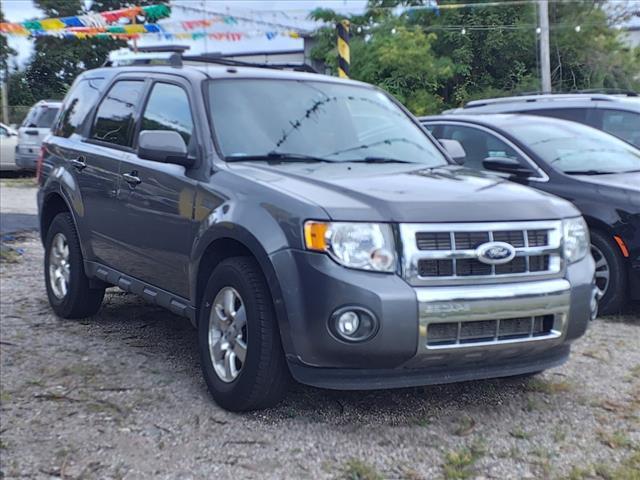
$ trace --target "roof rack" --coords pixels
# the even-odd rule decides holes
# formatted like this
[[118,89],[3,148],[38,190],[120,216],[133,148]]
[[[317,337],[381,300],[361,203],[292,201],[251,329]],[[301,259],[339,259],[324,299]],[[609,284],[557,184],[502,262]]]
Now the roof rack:
[[217,52],[213,54],[191,55],[184,55],[181,57],[183,62],[206,63],[228,66],[247,67],[271,69],[302,71],[302,72],[317,73],[317,71],[307,64],[281,63],[258,63],[241,61],[225,57]]
[[219,53],[213,53],[197,55],[187,55],[183,54],[191,47],[183,45],[162,45],[156,46],[139,47],[136,53],[124,48],[110,53],[108,60],[102,65],[106,67],[127,66],[138,65],[168,65],[181,68],[185,62],[214,64],[233,67],[247,67],[299,71],[313,73],[318,72],[307,64],[277,63],[272,64],[247,62],[228,58]]

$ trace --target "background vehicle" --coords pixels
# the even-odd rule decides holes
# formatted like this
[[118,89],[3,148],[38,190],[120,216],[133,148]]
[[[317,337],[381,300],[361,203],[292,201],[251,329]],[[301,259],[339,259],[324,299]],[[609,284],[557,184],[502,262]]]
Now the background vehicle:
[[171,66],[133,66],[92,70],[80,76],[67,96],[57,122],[45,142],[39,204],[47,294],[56,314],[70,318],[93,315],[100,307],[106,286],[115,285],[190,319],[197,328],[201,363],[207,385],[217,403],[232,411],[272,406],[283,394],[290,376],[306,384],[335,389],[377,389],[534,373],[563,363],[569,356],[571,341],[583,334],[595,310],[594,263],[588,251],[588,230],[577,209],[565,200],[452,164],[444,149],[405,110],[384,92],[365,84],[319,75],[235,66],[187,67],[171,56]]
[[601,293],[600,308],[602,313],[614,313],[622,307],[626,298],[640,299],[640,150],[605,133],[583,125],[562,120],[521,115],[447,115],[421,118],[422,123],[439,139],[458,140],[466,152],[465,165],[474,169],[498,172],[515,181],[570,200],[580,209],[591,229],[592,253],[596,261],[596,283]]
[[58,113],[61,103],[58,101],[43,100],[35,104],[31,109],[18,130],[18,146],[16,152],[16,163],[22,169],[35,171],[38,156],[42,142],[46,136],[50,133],[51,127]]
[[18,135],[16,131],[9,127],[1,123],[0,124],[0,170],[5,171],[14,171],[19,169],[15,162],[15,154]]
[[445,113],[477,114],[498,113],[523,113],[569,120],[588,125],[616,136],[640,148],[640,95],[633,93],[615,94],[580,93],[578,94],[544,94],[509,97],[472,101],[467,103],[464,108]]

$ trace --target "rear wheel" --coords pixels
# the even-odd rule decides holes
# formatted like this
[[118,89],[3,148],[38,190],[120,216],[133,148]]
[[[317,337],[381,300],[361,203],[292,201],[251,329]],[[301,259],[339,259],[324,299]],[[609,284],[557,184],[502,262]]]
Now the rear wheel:
[[56,314],[64,318],[82,318],[94,315],[100,308],[105,290],[92,288],[84,269],[84,263],[79,241],[71,215],[67,213],[60,213],[52,221],[45,239],[45,278],[48,298],[51,306]]
[[215,268],[206,286],[199,314],[198,331],[200,356],[204,376],[209,390],[216,402],[225,409],[233,411],[244,411],[264,408],[275,405],[284,395],[289,379],[289,374],[281,344],[270,292],[259,266],[251,257],[236,257],[225,260]]
[[626,277],[624,265],[619,249],[609,237],[596,230],[591,230],[591,252],[596,265],[595,276],[595,281],[599,294],[598,311],[603,315],[611,314],[619,312],[623,307],[626,295]]

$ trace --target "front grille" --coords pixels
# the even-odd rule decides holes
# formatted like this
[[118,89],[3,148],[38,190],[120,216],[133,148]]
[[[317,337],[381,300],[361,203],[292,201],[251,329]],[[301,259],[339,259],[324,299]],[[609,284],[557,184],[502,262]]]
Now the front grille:
[[[542,221],[540,222],[516,222],[453,224],[402,224],[400,228],[404,247],[404,266],[405,278],[415,285],[431,284],[435,281],[452,280],[489,279],[498,277],[517,276],[523,277],[560,274],[562,267],[561,248],[561,221]],[[477,253],[478,247],[488,242],[500,242],[510,244],[516,251],[515,257],[507,263],[492,265],[480,260]]]
[[505,319],[488,320],[461,322],[433,323],[428,326],[427,333],[427,346],[437,346],[468,345],[480,343],[527,339],[547,336],[553,333],[555,315],[545,315],[532,317],[521,317]]

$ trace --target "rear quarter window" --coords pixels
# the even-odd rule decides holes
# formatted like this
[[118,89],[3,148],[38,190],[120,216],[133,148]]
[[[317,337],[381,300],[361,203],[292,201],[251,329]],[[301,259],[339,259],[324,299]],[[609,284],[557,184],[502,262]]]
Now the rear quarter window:
[[567,120],[585,124],[587,123],[588,108],[556,108],[552,109],[526,110],[518,113],[542,116]]
[[67,138],[74,134],[81,126],[89,112],[95,104],[100,94],[104,79],[99,78],[81,80],[69,93],[65,99],[60,116],[53,129],[54,135]]

